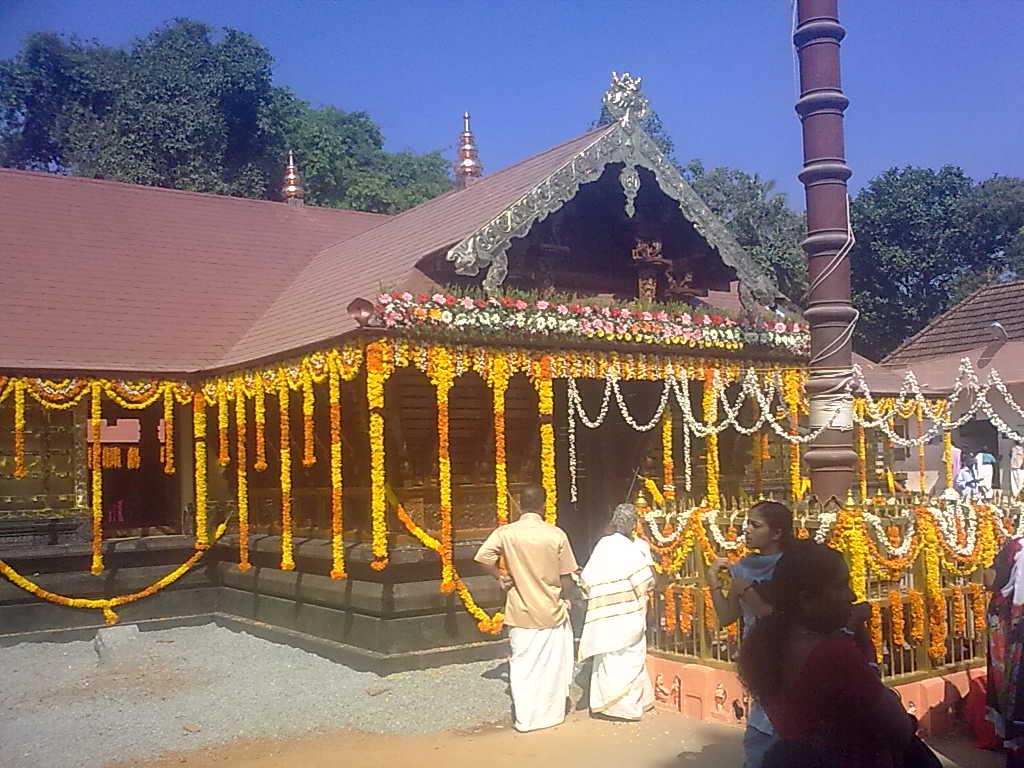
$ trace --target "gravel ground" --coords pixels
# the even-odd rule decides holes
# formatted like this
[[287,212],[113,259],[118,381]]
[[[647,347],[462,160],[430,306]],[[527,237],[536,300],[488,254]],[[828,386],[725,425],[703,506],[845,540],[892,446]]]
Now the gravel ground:
[[384,678],[350,669],[306,652],[211,625],[139,633],[116,644],[109,660],[101,661],[93,642],[25,643],[0,650],[0,765],[8,768],[96,768],[115,762],[228,742],[241,737],[279,737],[347,728],[376,733],[424,734],[440,730],[466,730],[485,723],[510,722],[510,704],[503,664],[491,661],[397,674]]

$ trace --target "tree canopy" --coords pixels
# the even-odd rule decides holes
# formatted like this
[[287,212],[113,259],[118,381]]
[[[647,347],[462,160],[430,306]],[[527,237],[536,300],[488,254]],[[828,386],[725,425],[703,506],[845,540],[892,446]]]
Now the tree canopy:
[[440,153],[385,152],[381,130],[365,112],[346,112],[333,106],[315,108],[272,81],[272,55],[252,37],[235,29],[215,30],[199,22],[177,18],[123,50],[44,32],[29,37],[15,58],[0,63],[0,158],[5,166],[48,171],[212,193],[271,199],[278,197],[288,148],[294,150],[309,201],[314,204],[395,213],[450,189],[448,163]]
[[998,176],[977,184],[958,167],[946,166],[937,171],[924,168],[891,168],[870,181],[851,202],[851,216],[857,242],[851,253],[851,278],[853,301],[861,314],[855,339],[858,350],[872,359],[880,359],[942,312],[985,283],[1015,278],[1024,273],[1024,179]]

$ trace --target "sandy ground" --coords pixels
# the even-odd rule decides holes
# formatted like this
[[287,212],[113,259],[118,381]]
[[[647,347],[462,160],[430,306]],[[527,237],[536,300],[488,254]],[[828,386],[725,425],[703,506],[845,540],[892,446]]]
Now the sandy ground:
[[[557,765],[561,768],[594,768],[598,766],[627,766],[633,768],[724,768],[742,765],[741,729],[735,727],[692,722],[671,714],[654,713],[640,723],[621,723],[592,719],[582,713],[576,713],[561,727],[530,734],[518,734],[508,726],[489,726],[462,733],[442,733],[417,737],[372,735],[358,732],[343,732],[281,740],[249,740],[192,751],[170,753],[143,763],[117,763],[109,768],[182,768],[226,768],[234,766],[249,768],[377,768],[392,766],[442,765],[446,768],[521,768],[525,765]],[[1001,755],[976,751],[964,736],[935,740],[932,745],[948,765],[960,768],[995,768],[1004,764]]]

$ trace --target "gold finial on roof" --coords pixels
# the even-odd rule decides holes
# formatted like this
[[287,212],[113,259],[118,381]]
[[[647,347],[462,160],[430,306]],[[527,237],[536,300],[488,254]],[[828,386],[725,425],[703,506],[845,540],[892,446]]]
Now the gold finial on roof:
[[469,185],[469,179],[475,179],[481,177],[483,172],[483,167],[479,159],[479,152],[470,125],[470,115],[467,111],[463,115],[464,126],[459,138],[459,143],[454,170],[456,186],[459,190]]
[[296,169],[292,150],[289,149],[287,169],[284,179],[284,185],[282,189],[282,193],[288,205],[292,207],[300,207],[303,205],[304,191],[299,175]]

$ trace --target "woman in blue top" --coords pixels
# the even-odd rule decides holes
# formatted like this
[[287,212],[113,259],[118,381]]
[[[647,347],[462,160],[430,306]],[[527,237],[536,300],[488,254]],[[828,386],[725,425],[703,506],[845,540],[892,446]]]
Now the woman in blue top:
[[[792,511],[783,504],[773,501],[759,501],[752,506],[748,512],[745,530],[746,547],[757,551],[730,565],[726,558],[718,558],[710,566],[708,580],[719,626],[724,627],[741,620],[741,635],[745,637],[759,617],[771,612],[770,604],[760,596],[755,586],[769,581],[785,549],[794,540]],[[776,739],[771,723],[758,702],[753,700],[748,716],[744,740],[744,768],[760,768],[764,755]],[[731,576],[727,592],[723,587],[721,575],[727,568]]]

